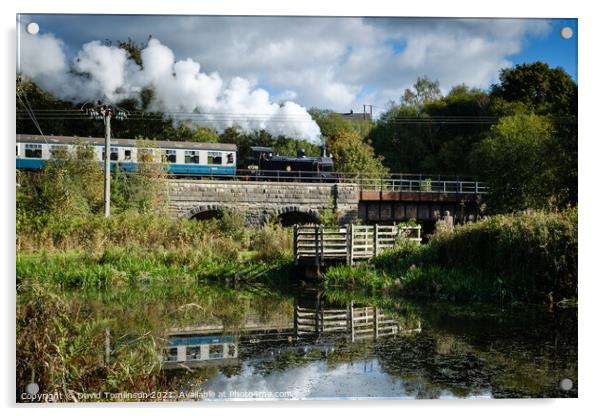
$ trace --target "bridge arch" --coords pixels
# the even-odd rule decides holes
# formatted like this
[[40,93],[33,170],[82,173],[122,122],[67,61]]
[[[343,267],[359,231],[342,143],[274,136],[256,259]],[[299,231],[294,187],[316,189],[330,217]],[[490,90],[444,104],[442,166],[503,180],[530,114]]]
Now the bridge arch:
[[319,210],[298,206],[285,206],[279,208],[273,213],[272,218],[284,226],[291,226],[295,224],[305,224],[314,223],[318,224],[321,223],[321,215]]
[[199,220],[199,221],[213,219],[218,219],[222,218],[226,210],[227,209],[219,205],[213,204],[207,205],[201,205],[193,208],[187,213],[187,218]]

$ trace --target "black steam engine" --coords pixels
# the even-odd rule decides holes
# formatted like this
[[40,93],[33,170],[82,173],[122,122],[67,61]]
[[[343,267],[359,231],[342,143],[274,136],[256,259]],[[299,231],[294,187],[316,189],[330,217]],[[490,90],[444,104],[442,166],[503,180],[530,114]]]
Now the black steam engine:
[[250,148],[249,154],[245,159],[245,168],[252,176],[261,177],[297,178],[331,178],[333,170],[333,160],[331,156],[326,156],[325,147],[322,147],[322,156],[314,157],[306,156],[303,149],[298,150],[297,157],[276,155],[272,147],[255,146]]

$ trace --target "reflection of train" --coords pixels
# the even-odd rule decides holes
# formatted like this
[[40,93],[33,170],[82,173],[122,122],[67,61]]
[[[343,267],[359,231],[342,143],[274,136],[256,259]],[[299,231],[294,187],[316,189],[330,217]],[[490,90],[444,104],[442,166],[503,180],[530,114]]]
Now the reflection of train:
[[[111,166],[117,165],[121,170],[130,172],[138,170],[139,156],[141,152],[151,153],[155,162],[165,162],[167,170],[170,174],[188,176],[235,176],[237,172],[237,146],[233,144],[166,141],[152,141],[152,148],[138,147],[135,140],[123,139],[112,139],[110,152]],[[301,149],[295,157],[276,155],[271,147],[251,147],[249,155],[245,158],[242,168],[238,173],[243,176],[280,177],[329,177],[333,169],[332,157],[307,157]],[[95,158],[100,162],[104,160],[104,138],[79,138],[68,136],[46,136],[18,134],[16,142],[16,168],[33,170],[41,169],[47,161],[57,158],[61,152],[73,152],[79,143],[92,146]]]

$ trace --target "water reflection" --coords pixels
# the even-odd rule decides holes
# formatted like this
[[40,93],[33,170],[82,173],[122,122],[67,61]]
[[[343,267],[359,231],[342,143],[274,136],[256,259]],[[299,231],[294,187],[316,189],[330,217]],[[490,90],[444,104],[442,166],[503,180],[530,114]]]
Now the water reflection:
[[[181,379],[182,390],[210,392],[213,399],[368,398],[447,398],[532,397],[573,397],[577,395],[576,312],[571,310],[552,313],[540,308],[501,309],[493,307],[445,304],[420,304],[383,299],[363,298],[354,294],[334,294],[303,290],[284,302],[270,303],[269,296],[250,296],[243,315],[234,307],[218,321],[201,321],[185,326],[175,326],[170,329],[165,368]],[[574,385],[570,391],[559,390],[558,383],[565,378],[572,378]]]

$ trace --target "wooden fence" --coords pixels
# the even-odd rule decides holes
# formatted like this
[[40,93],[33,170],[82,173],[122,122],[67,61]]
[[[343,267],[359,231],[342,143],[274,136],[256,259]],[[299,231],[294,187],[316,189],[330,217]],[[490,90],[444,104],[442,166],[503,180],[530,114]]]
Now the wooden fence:
[[420,225],[414,226],[380,225],[356,225],[350,224],[345,226],[295,225],[294,230],[294,254],[295,264],[304,263],[320,265],[328,261],[344,261],[349,265],[360,259],[369,259],[380,254],[384,251],[396,247],[404,238],[420,244],[421,238],[420,234],[421,230]]

